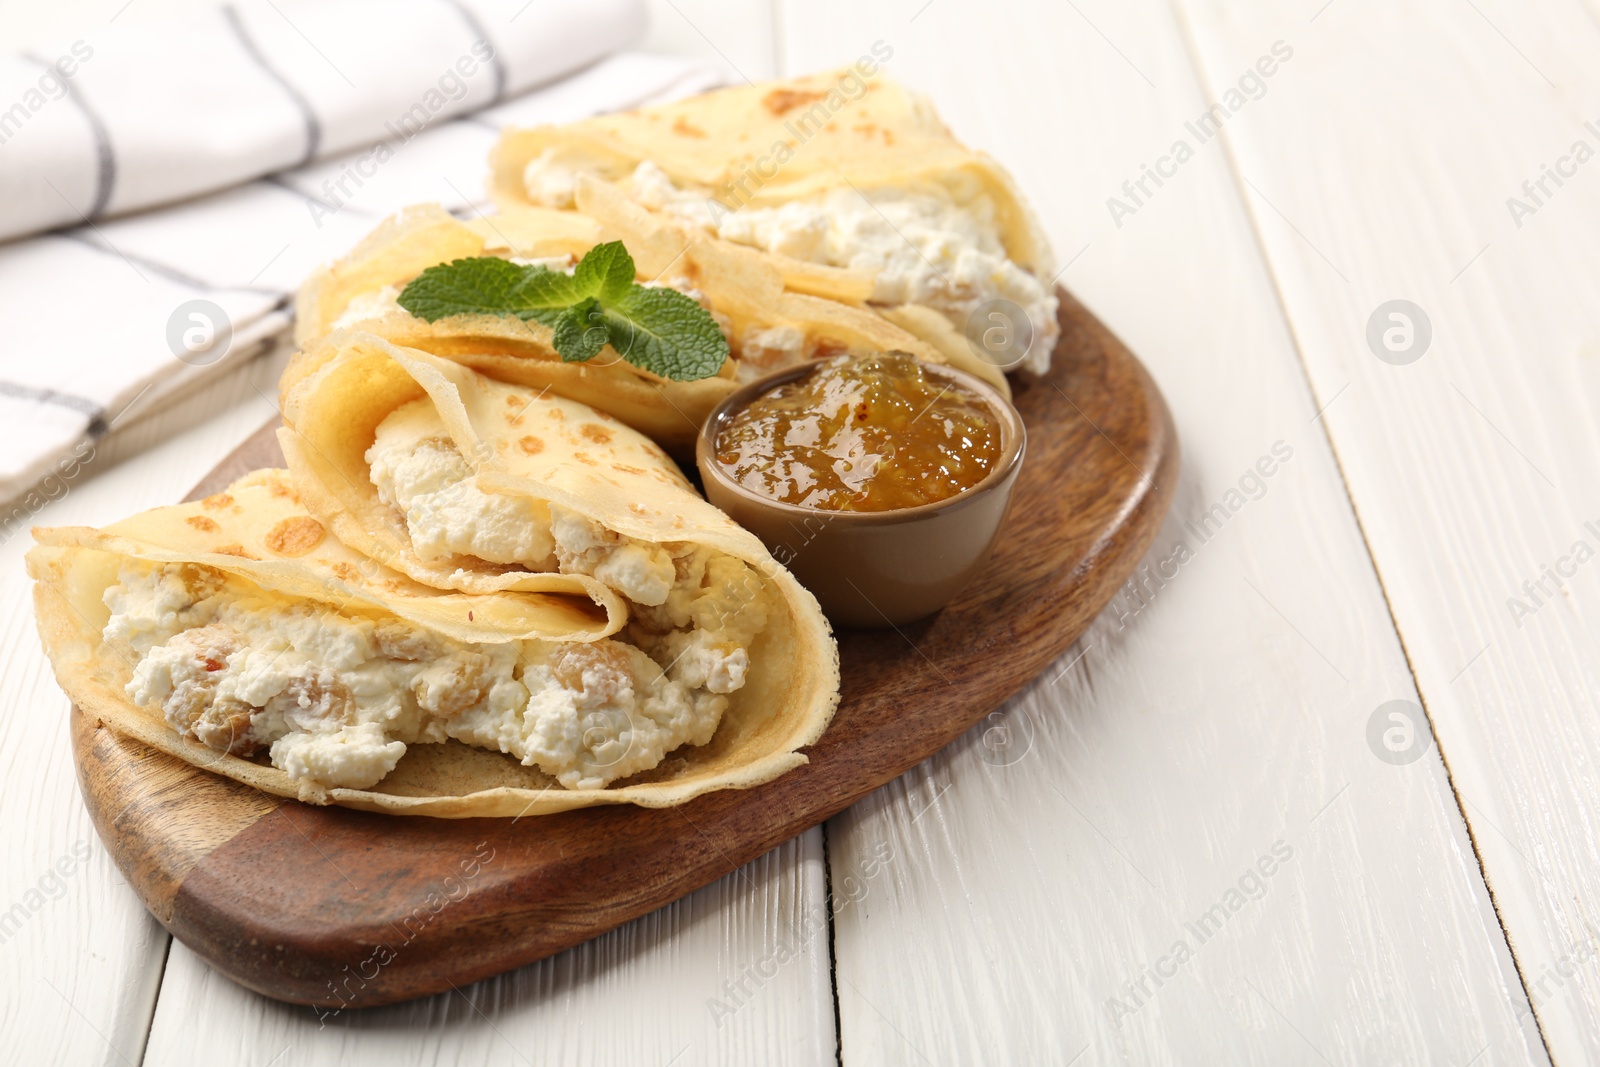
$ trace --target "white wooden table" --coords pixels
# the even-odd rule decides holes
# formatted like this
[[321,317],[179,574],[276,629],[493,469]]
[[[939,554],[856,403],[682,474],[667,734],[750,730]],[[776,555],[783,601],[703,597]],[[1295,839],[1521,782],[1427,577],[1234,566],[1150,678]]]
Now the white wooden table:
[[[1600,151],[1600,0],[1292,0],[772,0],[659,0],[650,46],[716,58],[752,80],[847,62],[884,40],[896,75],[930,92],[956,133],[1010,165],[1040,211],[1066,267],[1061,279],[1144,359],[1168,396],[1184,447],[1182,485],[1141,587],[1130,587],[1063,660],[969,737],[830,822],[690,898],[558,957],[444,997],[327,1020],[236,988],[168,938],[119,878],[77,797],[65,708],[33,635],[20,537],[0,546],[0,910],[23,903],[29,918],[0,948],[0,1057],[22,1063],[474,1064],[925,1063],[1593,1064],[1600,1060],[1600,563],[1600,227],[1600,161],[1575,162],[1575,141]],[[120,435],[39,522],[94,524],[173,499],[263,420],[281,354]],[[4,45],[111,17],[123,0],[0,11]],[[1390,352],[1380,339],[1391,300],[1411,301],[1411,350]],[[1568,173],[1532,200],[1545,165]],[[176,3],[136,0],[129,18]],[[1198,123],[1219,102],[1220,135]]]

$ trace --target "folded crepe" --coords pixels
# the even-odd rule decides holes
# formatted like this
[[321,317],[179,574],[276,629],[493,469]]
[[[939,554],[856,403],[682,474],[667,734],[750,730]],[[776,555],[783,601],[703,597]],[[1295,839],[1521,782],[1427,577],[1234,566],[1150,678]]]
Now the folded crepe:
[[[868,297],[885,316],[940,349],[972,337],[994,364],[1046,371],[1058,336],[1053,260],[1047,239],[1010,175],[986,154],[969,149],[954,138],[925,98],[878,74],[877,63],[866,57],[854,67],[787,81],[728,88],[658,106],[596,117],[566,125],[507,130],[491,156],[491,190],[500,209],[583,207],[585,180],[600,180],[635,203],[701,232],[798,262],[842,269],[819,275],[809,292],[842,300],[859,298],[858,276],[870,278]],[[1031,336],[997,344],[991,329],[1021,331],[1024,326],[1014,308],[1026,314]]]
[[[672,218],[647,211],[603,181],[579,179],[578,211],[523,207],[464,223],[433,204],[413,207],[384,222],[347,256],[318,272],[305,283],[297,299],[297,342],[302,350],[285,375],[285,392],[304,374],[306,354],[336,330],[359,328],[403,346],[438,355],[506,382],[546,389],[605,411],[683,456],[691,454],[697,430],[714,405],[744,382],[795,362],[849,352],[905,351],[927,361],[954,363],[1005,389],[1004,376],[948,327],[932,339],[863,305],[873,286],[868,276],[773,255],[715,237]],[[550,327],[506,315],[454,315],[430,323],[403,310],[397,302],[406,285],[429,267],[461,259],[495,256],[567,270],[595,245],[620,239],[634,260],[639,281],[685,291],[709,310],[728,339],[730,355],[715,377],[674,382],[623,360],[609,347],[589,362],[565,363],[555,349]]]
[[[821,735],[838,697],[837,653],[816,602],[744,532],[697,497],[655,445],[584,406],[494,385],[451,363],[390,348],[374,338],[309,378],[293,409],[307,432],[283,436],[303,476],[260,470],[206,500],[148,511],[104,529],[40,529],[28,559],[41,635],[60,683],[81,710],[113,728],[194,764],[279,795],[391,813],[453,817],[534,815],[601,803],[676,805],[710,790],[758,785],[805,761],[798,750]],[[342,487],[319,480],[353,473],[366,450],[380,453],[388,492],[401,494],[421,528],[455,539],[447,549],[479,547],[475,539],[554,552],[531,568],[453,555],[459,574],[441,564],[440,544],[388,544],[383,537],[354,537]],[[537,458],[536,439],[558,466],[583,469],[529,496],[541,467],[508,458]],[[452,525],[498,490],[479,516],[511,526]],[[467,456],[481,476],[450,481]]]

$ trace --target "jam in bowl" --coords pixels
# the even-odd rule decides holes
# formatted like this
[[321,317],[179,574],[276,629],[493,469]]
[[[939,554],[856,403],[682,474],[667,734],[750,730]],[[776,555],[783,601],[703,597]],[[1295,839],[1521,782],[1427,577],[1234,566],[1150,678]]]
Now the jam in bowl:
[[978,573],[999,535],[1025,449],[1025,431],[1017,412],[996,389],[965,371],[892,353],[840,356],[785,369],[742,388],[719,404],[701,430],[696,458],[708,499],[752,532],[811,590],[835,625],[856,627],[897,626],[940,610]]

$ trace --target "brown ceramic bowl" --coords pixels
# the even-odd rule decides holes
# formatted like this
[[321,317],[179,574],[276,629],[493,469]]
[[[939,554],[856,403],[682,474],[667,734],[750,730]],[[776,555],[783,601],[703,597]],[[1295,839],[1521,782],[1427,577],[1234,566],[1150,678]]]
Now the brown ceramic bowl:
[[972,579],[987,558],[1001,529],[1025,452],[1026,432],[1017,410],[993,387],[968,373],[946,365],[926,364],[925,371],[962,385],[985,400],[1000,421],[1002,454],[999,463],[981,482],[950,498],[916,507],[879,512],[827,511],[784,503],[756,493],[735,482],[715,458],[715,441],[723,426],[739,409],[773,388],[811,373],[816,363],[777,371],[738,390],[715,407],[700,431],[695,455],[708,500],[756,535],[818,600],[825,614],[837,626],[867,628],[898,626],[939,611]]

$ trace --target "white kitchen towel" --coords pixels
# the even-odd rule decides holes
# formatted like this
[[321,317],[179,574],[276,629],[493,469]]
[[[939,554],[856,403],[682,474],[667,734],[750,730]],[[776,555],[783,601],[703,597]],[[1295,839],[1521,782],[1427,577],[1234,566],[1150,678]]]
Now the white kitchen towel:
[[223,366],[258,354],[288,326],[293,291],[312,269],[348,249],[386,215],[409,204],[434,200],[465,217],[485,210],[486,157],[502,125],[562,121],[701,91],[722,81],[722,72],[670,57],[617,52],[644,28],[641,0],[333,0],[314,4],[264,0],[147,26],[98,33],[29,60],[0,60],[0,234],[28,233],[68,223],[72,227],[0,245],[0,538],[22,525],[40,479],[73,471],[84,444],[126,420],[142,418]]
[[176,201],[393,137],[395,131],[469,113],[574,72],[631,43],[644,28],[643,0],[282,0],[244,0],[160,22],[111,28],[0,63],[0,240]]

